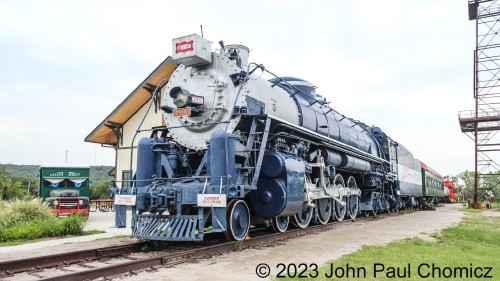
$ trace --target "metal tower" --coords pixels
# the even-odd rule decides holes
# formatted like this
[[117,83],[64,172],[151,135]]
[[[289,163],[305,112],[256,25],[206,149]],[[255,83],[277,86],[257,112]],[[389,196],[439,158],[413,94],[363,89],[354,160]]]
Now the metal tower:
[[475,147],[475,176],[473,208],[482,208],[478,200],[478,187],[483,183],[485,178],[500,175],[500,165],[495,161],[500,154],[500,116],[500,1],[494,0],[468,0],[469,20],[476,21],[476,48],[474,52],[474,75],[473,90],[475,101],[475,110],[463,111],[459,112],[459,121],[462,131],[474,141]]

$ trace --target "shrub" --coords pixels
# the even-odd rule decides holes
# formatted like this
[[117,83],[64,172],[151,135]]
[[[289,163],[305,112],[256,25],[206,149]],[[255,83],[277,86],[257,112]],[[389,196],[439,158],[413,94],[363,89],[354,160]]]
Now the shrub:
[[25,222],[18,225],[14,225],[10,227],[0,227],[0,242],[14,241],[31,240],[47,237],[60,237],[68,235],[79,235],[83,234],[83,223],[85,222],[85,218],[80,215],[74,215],[66,218],[52,218],[42,221],[37,221]]
[[43,222],[40,226],[43,231],[43,235],[40,237],[53,237],[64,236],[61,234],[65,231],[64,230],[62,222],[62,219],[55,218]]
[[83,234],[83,225],[86,220],[84,216],[80,214],[75,214],[77,215],[72,215],[62,220],[62,227],[63,235],[79,235]]
[[91,200],[100,199],[108,199],[110,190],[109,185],[109,181],[104,180],[100,180],[97,184],[93,185],[90,186],[90,198]]
[[47,204],[42,202],[41,199],[36,198],[31,200],[23,200],[15,199],[14,201],[8,202],[2,201],[0,211],[0,225],[7,227],[19,225],[25,222],[36,221],[42,221],[54,218],[54,215],[50,211],[50,209]]
[[27,240],[31,240],[43,237],[44,232],[43,228],[44,224],[37,222],[26,222],[22,224],[0,229],[0,242],[12,241]]
[[79,235],[83,234],[83,225],[86,220],[86,218],[80,214],[70,216],[66,218],[57,218],[50,212],[50,208],[44,203],[37,199],[23,201],[17,199],[11,202],[0,201],[0,242],[30,240],[46,237],[59,237],[69,235]]

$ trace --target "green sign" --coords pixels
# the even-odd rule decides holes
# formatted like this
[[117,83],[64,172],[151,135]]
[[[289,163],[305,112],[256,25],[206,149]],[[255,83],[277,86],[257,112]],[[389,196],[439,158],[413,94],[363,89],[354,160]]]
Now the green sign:
[[41,176],[44,178],[88,178],[90,173],[89,172],[90,168],[66,168],[68,167],[60,168],[43,168],[42,166],[41,171]]

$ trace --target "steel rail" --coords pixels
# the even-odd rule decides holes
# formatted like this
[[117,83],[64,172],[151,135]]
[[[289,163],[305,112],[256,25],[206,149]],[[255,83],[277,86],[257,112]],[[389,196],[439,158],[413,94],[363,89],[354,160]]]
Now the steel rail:
[[[304,229],[292,229],[282,233],[272,233],[252,238],[239,244],[232,241],[210,246],[152,257],[101,267],[61,275],[42,278],[36,280],[49,280],[53,281],[76,280],[86,280],[119,275],[128,273],[137,274],[135,271],[142,271],[159,266],[166,267],[184,263],[190,260],[218,253],[251,248],[263,243],[268,242],[280,241],[322,231],[341,226],[340,222],[334,222],[323,225],[316,225],[310,226]],[[350,221],[361,220],[372,220],[390,216],[406,214],[413,211],[407,211],[403,210],[397,213],[385,213],[374,216],[366,217],[360,217]]]
[[77,263],[84,261],[96,260],[102,258],[119,256],[125,254],[139,251],[141,247],[146,242],[134,242],[129,244],[84,250],[75,251],[50,255],[28,258],[6,261],[0,262],[0,276],[8,276],[16,273],[53,267],[63,265],[67,265]]

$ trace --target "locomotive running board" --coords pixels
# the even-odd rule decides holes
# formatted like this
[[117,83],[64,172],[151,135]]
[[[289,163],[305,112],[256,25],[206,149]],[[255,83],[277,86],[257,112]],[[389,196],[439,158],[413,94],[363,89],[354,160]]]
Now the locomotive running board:
[[198,226],[198,215],[168,215],[146,214],[133,215],[132,222],[133,220],[133,228],[132,237],[145,240],[157,240],[180,241],[199,241],[203,240],[203,233],[199,233]]
[[292,128],[294,132],[299,132],[305,135],[311,136],[315,138],[322,144],[326,146],[336,150],[359,158],[364,160],[371,161],[379,163],[383,163],[390,164],[390,162],[384,159],[370,154],[359,149],[326,136],[289,122],[273,115],[268,114],[267,117],[272,120],[283,124],[288,126]]

